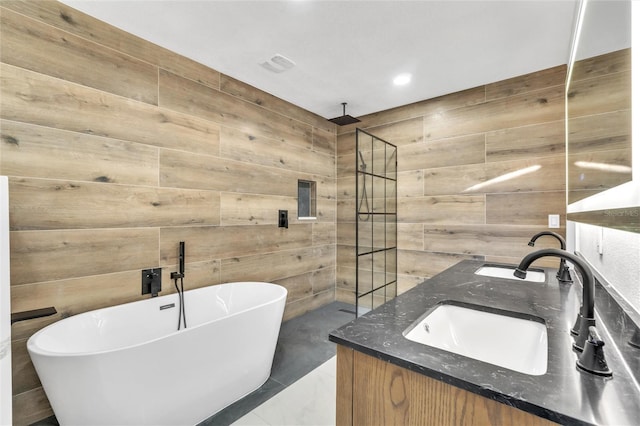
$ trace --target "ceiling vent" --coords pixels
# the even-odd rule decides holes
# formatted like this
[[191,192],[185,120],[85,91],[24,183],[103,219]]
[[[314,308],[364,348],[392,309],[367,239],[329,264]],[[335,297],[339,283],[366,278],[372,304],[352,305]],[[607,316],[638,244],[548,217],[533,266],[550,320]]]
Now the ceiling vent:
[[349,115],[346,115],[346,107],[347,103],[343,102],[342,104],[343,108],[343,115],[335,118],[329,119],[329,121],[341,126],[347,125],[355,123],[360,122],[360,120],[356,118]]
[[268,60],[261,63],[260,65],[264,68],[272,72],[277,73],[281,73],[290,69],[294,67],[296,63],[291,60],[280,54],[276,54]]

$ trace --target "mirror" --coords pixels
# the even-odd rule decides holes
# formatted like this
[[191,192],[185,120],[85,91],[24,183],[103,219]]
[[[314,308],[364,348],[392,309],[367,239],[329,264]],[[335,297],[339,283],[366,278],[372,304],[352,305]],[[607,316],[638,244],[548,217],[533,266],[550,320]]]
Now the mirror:
[[632,67],[632,1],[606,1],[582,0],[579,4],[577,21],[566,83],[567,163],[567,184],[568,220],[621,229],[640,233],[640,186],[638,148],[632,137],[632,71],[640,72],[639,67]]

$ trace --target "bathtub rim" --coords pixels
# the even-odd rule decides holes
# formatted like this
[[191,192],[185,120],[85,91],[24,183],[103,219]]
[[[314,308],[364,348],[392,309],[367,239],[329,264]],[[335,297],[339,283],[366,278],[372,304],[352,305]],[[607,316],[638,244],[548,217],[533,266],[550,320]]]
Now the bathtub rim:
[[[105,350],[78,352],[56,352],[47,350],[42,348],[35,343],[37,337],[45,332],[49,329],[54,327],[63,321],[72,319],[76,317],[119,307],[144,302],[152,299],[150,297],[145,299],[123,303],[79,313],[59,320],[42,328],[29,337],[26,345],[30,358],[32,353],[38,356],[53,357],[79,357],[106,354],[131,349],[153,343],[190,330],[196,330],[218,320],[210,321],[199,324],[195,326],[173,331],[160,337],[151,339],[138,343]],[[272,287],[278,287],[281,292],[277,297],[266,302],[261,303],[228,315],[222,318],[233,318],[250,310],[259,308],[285,299],[285,304],[288,291],[284,286],[274,283],[254,281],[239,281],[234,282],[208,285],[185,291],[185,293],[202,289],[237,284],[253,284],[268,285]],[[176,292],[159,297],[164,297],[177,296]]]

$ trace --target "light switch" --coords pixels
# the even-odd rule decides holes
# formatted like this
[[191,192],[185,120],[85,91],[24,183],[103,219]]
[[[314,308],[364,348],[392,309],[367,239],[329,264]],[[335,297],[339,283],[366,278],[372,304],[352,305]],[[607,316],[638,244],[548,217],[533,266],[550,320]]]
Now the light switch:
[[560,228],[560,215],[556,214],[549,214],[548,217],[548,227],[551,228]]

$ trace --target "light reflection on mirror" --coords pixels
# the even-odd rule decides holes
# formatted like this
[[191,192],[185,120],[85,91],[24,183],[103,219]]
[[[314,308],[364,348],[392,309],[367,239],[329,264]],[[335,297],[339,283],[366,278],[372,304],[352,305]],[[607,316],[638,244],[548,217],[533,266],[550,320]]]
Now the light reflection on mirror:
[[631,175],[632,171],[632,167],[612,164],[591,162],[583,161],[577,161],[573,164],[577,167],[594,170],[598,170],[607,172],[618,173],[623,173]]
[[[638,67],[632,67],[631,44],[632,34],[631,15],[632,1],[606,1],[582,0],[580,4],[579,15],[583,16],[583,21],[576,24],[572,54],[576,61],[570,61],[566,88],[567,116],[567,213],[574,213],[615,208],[637,207],[640,184],[637,180],[638,160],[632,161],[632,156],[636,158],[639,150],[637,141],[632,140],[632,116],[638,113],[631,110],[632,88],[632,71],[638,72]],[[598,217],[591,221],[582,213],[580,222],[601,223]]]

